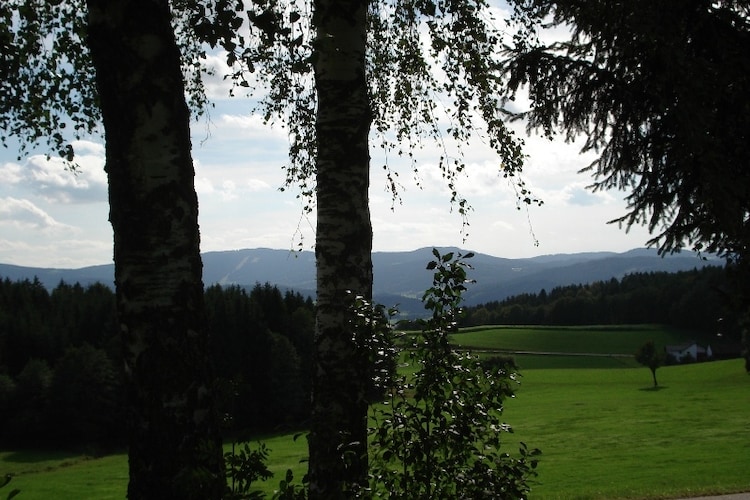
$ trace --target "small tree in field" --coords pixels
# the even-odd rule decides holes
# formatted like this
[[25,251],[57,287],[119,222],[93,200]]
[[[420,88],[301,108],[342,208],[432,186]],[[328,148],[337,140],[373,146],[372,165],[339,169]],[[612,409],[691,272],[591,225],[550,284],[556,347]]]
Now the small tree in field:
[[665,357],[662,351],[659,351],[654,344],[653,340],[649,340],[639,347],[635,354],[635,358],[637,362],[644,366],[646,366],[651,370],[653,379],[654,387],[658,386],[656,375],[656,370],[664,363]]

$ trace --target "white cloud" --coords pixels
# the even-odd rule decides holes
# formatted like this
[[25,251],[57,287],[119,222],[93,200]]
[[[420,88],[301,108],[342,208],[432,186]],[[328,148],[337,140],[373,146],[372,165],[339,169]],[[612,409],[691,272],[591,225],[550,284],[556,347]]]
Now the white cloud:
[[233,138],[243,140],[251,140],[262,141],[254,145],[257,147],[277,147],[281,145],[285,148],[287,147],[287,133],[281,126],[269,123],[265,123],[263,117],[256,113],[252,113],[249,106],[246,114],[235,114],[225,113],[220,115],[219,119],[214,122],[215,130],[216,135],[221,135],[222,140]]
[[[253,178],[242,181],[238,181],[231,179],[225,179],[221,181],[215,180],[205,176],[201,176],[195,178],[195,189],[201,199],[206,201],[210,197],[217,197],[225,202],[234,201],[249,193],[256,193],[270,191],[274,189],[266,182],[260,179]],[[236,176],[241,179],[241,175]]]
[[0,198],[0,225],[9,225],[18,228],[24,228],[39,229],[47,231],[66,231],[74,228],[57,221],[45,211],[37,206],[32,202],[28,200],[9,197]]
[[207,97],[216,100],[227,99],[233,86],[232,82],[230,78],[223,78],[230,73],[230,69],[226,63],[226,59],[218,54],[208,54],[205,60],[205,65],[214,75],[204,75],[204,86]]
[[12,185],[41,197],[49,202],[65,204],[76,203],[87,203],[107,201],[107,178],[103,169],[104,161],[104,153],[103,146],[85,141],[77,141],[74,146],[77,150],[76,160],[78,168],[75,172],[70,170],[60,158],[47,158],[43,155],[33,155],[22,165],[10,162],[0,165],[0,180],[6,187]]
[[209,178],[205,176],[196,177],[194,181],[195,189],[199,197],[203,195],[208,195],[215,192],[212,182]]
[[226,180],[222,182],[221,188],[218,191],[224,201],[230,201],[238,198],[237,192],[236,185],[232,180]]
[[246,183],[246,187],[247,191],[255,193],[272,189],[270,185],[266,182],[262,180],[258,179],[249,179]]
[[[213,53],[207,55],[204,61],[205,67],[214,74],[204,74],[203,79],[204,87],[207,97],[214,102],[234,99],[241,100],[245,98],[249,90],[260,89],[256,75],[251,73],[246,73],[245,77],[248,82],[249,86],[245,87],[235,86],[231,76],[235,71],[226,64],[226,57],[218,50]],[[236,97],[230,97],[231,93]]]
[[105,148],[104,144],[86,140],[75,140],[72,144],[77,158],[84,160],[88,159],[92,157],[99,159],[103,159],[105,156]]
[[256,134],[259,133],[267,133],[269,129],[264,123],[262,117],[256,114],[238,115],[222,114],[220,118],[221,124],[226,125],[233,130],[248,130]]
[[0,262],[25,266],[73,269],[94,265],[110,263],[112,259],[112,240],[92,239],[45,239],[30,241],[11,240],[0,238]]
[[24,178],[23,172],[21,166],[12,162],[8,162],[0,165],[0,184],[7,186],[8,185],[12,185],[19,184]]
[[100,187],[82,172],[73,172],[66,170],[59,162],[52,160],[47,161],[44,157],[34,156],[29,159],[26,166],[28,171],[24,180],[40,195],[50,202],[67,203],[97,200],[103,192],[96,193],[95,188]]
[[492,230],[501,231],[512,232],[516,231],[516,227],[512,224],[504,220],[495,220],[490,227]]
[[608,204],[615,200],[613,196],[604,191],[600,191],[594,192],[581,183],[575,183],[564,187],[563,193],[565,193],[567,203],[572,205],[589,206]]

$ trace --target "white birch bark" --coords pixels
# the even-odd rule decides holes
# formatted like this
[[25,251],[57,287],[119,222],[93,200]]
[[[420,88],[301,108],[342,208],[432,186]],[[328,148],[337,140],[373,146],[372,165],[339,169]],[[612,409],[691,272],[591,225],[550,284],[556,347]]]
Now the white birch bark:
[[366,422],[367,415],[365,363],[353,340],[350,318],[351,295],[360,295],[370,300],[372,291],[372,232],[368,203],[369,169],[368,135],[371,119],[365,74],[365,58],[367,1],[316,0],[313,20],[317,29],[315,71],[318,106],[316,127],[317,137],[317,226],[316,247],[317,269],[317,301],[313,391],[313,417],[310,436],[310,498],[345,498],[352,485],[365,483],[367,471]]
[[129,498],[221,498],[226,487],[217,415],[214,407],[202,283],[202,265],[199,250],[198,211],[189,135],[189,112],[185,101],[179,52],[174,40],[167,0],[89,0],[89,42],[97,75],[97,81],[106,139],[106,168],[109,183],[110,217],[114,232],[115,282],[126,378],[129,437]]

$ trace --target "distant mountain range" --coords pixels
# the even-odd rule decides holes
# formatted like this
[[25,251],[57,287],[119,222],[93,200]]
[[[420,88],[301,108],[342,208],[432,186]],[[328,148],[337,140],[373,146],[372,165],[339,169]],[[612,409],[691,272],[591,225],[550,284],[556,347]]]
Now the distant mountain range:
[[[624,253],[600,252],[549,255],[520,259],[506,259],[478,253],[468,261],[472,266],[469,277],[476,280],[465,294],[466,305],[472,305],[498,300],[523,293],[537,293],[542,289],[550,290],[554,287],[620,278],[631,273],[661,271],[674,272],[703,267],[707,265],[721,266],[725,263],[717,258],[702,259],[692,252],[688,252],[660,257],[654,249],[635,249]],[[291,289],[314,297],[315,283],[315,268],[314,253],[309,251],[294,252],[261,248],[231,251],[208,252],[203,254],[204,270],[204,283],[209,284],[252,286],[256,283],[271,283],[284,290]],[[433,258],[430,247],[407,252],[373,252],[375,300],[388,306],[398,304],[402,315],[412,317],[424,314],[420,299],[424,290],[431,285],[432,273],[425,269],[427,264]],[[73,269],[57,269],[37,268],[0,264],[0,277],[18,280],[38,278],[47,288],[52,288],[62,281],[85,285],[97,282],[112,285],[114,272],[112,264]],[[456,251],[467,252],[453,248],[442,248],[440,252]]]

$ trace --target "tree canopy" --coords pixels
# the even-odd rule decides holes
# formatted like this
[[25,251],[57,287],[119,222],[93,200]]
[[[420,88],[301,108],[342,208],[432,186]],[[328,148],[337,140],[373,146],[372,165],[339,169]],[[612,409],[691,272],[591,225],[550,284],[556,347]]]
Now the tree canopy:
[[[470,140],[488,143],[498,153],[498,173],[509,179],[521,204],[541,203],[519,178],[524,163],[523,142],[506,124],[506,90],[497,70],[501,61],[497,48],[503,38],[490,3],[484,0],[461,2],[425,0],[374,0],[367,2],[366,75],[371,110],[372,142],[381,147],[386,184],[396,199],[399,195],[401,182],[398,170],[388,160],[392,154],[409,158],[417,184],[419,178],[415,152],[427,142],[439,144],[444,150],[437,163],[450,191],[450,199],[459,214],[466,215],[470,209],[468,200],[457,190],[456,178],[466,172],[461,150]],[[202,3],[190,16],[198,37],[213,47],[224,49],[231,74],[238,88],[260,99],[258,109],[267,121],[280,123],[289,129],[290,159],[286,166],[287,186],[298,186],[310,210],[314,205],[316,141],[315,120],[318,98],[313,80],[313,68],[321,47],[316,41],[319,18],[310,14],[309,3],[301,0],[259,0],[246,7],[242,1],[221,0]]]
[[[85,0],[48,1],[44,0],[9,0],[0,4],[0,90],[3,96],[0,100],[0,143],[5,147],[18,147],[18,158],[39,145],[48,155],[57,154],[69,161],[74,160],[73,140],[102,134],[98,95],[95,79],[95,72],[88,44],[88,9]],[[194,0],[182,0],[171,3],[176,41],[180,49],[187,98],[193,113],[199,115],[210,106],[203,90],[203,78],[211,70],[201,63],[206,53],[189,20],[189,13],[198,8]]]
[[658,385],[656,374],[657,369],[664,363],[665,357],[664,352],[659,350],[655,345],[653,341],[649,340],[640,346],[635,353],[635,358],[638,363],[649,368],[652,374],[653,384],[655,388],[659,386]]
[[[750,99],[750,8],[745,1],[704,2],[699,0],[637,1],[621,2],[566,0],[516,0],[515,5],[521,33],[535,36],[520,36],[504,51],[508,59],[504,64],[511,90],[528,89],[532,107],[516,116],[527,120],[529,130],[541,130],[550,137],[560,132],[566,140],[584,137],[583,151],[595,151],[599,155],[585,170],[595,173],[594,190],[616,188],[627,191],[628,212],[614,222],[628,226],[646,223],[654,236],[650,242],[663,252],[676,251],[690,244],[693,248],[735,257],[747,253],[750,240],[750,137]],[[569,35],[548,44],[540,41],[541,28],[557,28],[557,32],[569,30]]]
[[[290,160],[286,168],[287,184],[297,184],[309,210],[317,208],[316,256],[317,268],[317,319],[313,380],[313,411],[310,435],[310,498],[342,498],[353,485],[365,483],[367,470],[366,425],[367,363],[357,362],[366,356],[352,339],[356,317],[347,298],[350,293],[370,301],[372,285],[371,241],[372,229],[369,216],[370,130],[387,155],[392,152],[408,157],[416,171],[414,151],[425,140],[435,141],[444,150],[437,163],[458,213],[465,218],[470,208],[454,182],[465,169],[461,148],[476,131],[498,153],[498,174],[510,178],[520,203],[536,202],[518,177],[523,163],[522,144],[504,124],[502,81],[494,71],[498,64],[496,47],[500,40],[489,4],[483,0],[465,2],[384,0],[368,1],[315,0],[309,9],[307,2],[262,0],[245,12],[242,1],[218,1],[194,12],[193,22],[201,39],[226,51],[232,77],[239,87],[268,89],[259,106],[267,121],[278,120],[289,130]],[[399,192],[398,174],[385,160],[386,184],[396,200]]]
[[[72,122],[75,136],[95,130],[101,113],[107,133],[107,167],[115,242],[116,276],[121,316],[139,320],[138,327],[123,328],[127,364],[135,366],[150,331],[166,328],[148,307],[157,301],[135,302],[129,291],[141,291],[140,299],[178,275],[190,280],[194,331],[202,331],[202,298],[196,292],[200,279],[195,201],[183,98],[185,92],[198,110],[206,102],[201,90],[203,43],[225,50],[237,86],[268,91],[260,106],[267,121],[279,120],[289,129],[290,151],[287,180],[298,185],[303,197],[318,208],[317,245],[318,285],[315,381],[323,381],[317,391],[321,404],[314,405],[311,447],[311,478],[322,474],[340,482],[349,471],[362,480],[366,472],[364,385],[352,340],[351,319],[343,293],[353,292],[369,299],[372,283],[369,208],[369,132],[372,125],[384,150],[413,158],[425,138],[438,143],[444,151],[437,163],[458,213],[465,218],[470,208],[454,182],[465,169],[461,148],[475,132],[498,153],[498,171],[515,188],[519,204],[537,202],[518,177],[523,163],[522,143],[505,124],[503,81],[497,74],[500,34],[486,0],[459,2],[441,0],[313,1],[258,0],[245,7],[243,0],[192,0],[128,5],[131,17],[137,8],[154,7],[159,32],[142,37],[149,23],[137,24],[119,10],[127,7],[87,0],[88,18],[83,5],[14,0],[1,19],[8,46],[18,48],[7,61],[16,69],[39,53],[27,77],[21,70],[12,74],[8,85],[31,88],[40,81],[43,100],[13,93],[0,118],[32,146],[45,138],[68,161],[75,156],[64,129]],[[161,381],[150,368],[133,387],[144,404],[133,405],[138,410],[158,398],[145,397],[153,384]],[[357,445],[344,472],[329,455],[323,463],[313,452],[325,446],[335,455],[352,443]],[[311,492],[328,499],[340,485],[311,481]],[[386,183],[397,198],[398,174],[385,161]],[[166,127],[153,106],[171,110],[173,127]],[[159,406],[139,420],[141,429],[159,418]],[[151,439],[135,439],[130,451],[151,446]],[[141,161],[142,154],[177,153],[160,155],[161,162]],[[165,72],[157,75],[150,71],[157,55]],[[176,222],[186,224],[180,231],[158,232]],[[337,433],[320,435],[316,421]],[[166,350],[158,344],[156,355],[148,360],[160,360]],[[180,197],[166,195],[166,187],[178,189]],[[164,372],[185,374],[182,364]],[[54,101],[60,91],[68,91],[67,100]],[[182,76],[174,71],[181,64]]]

